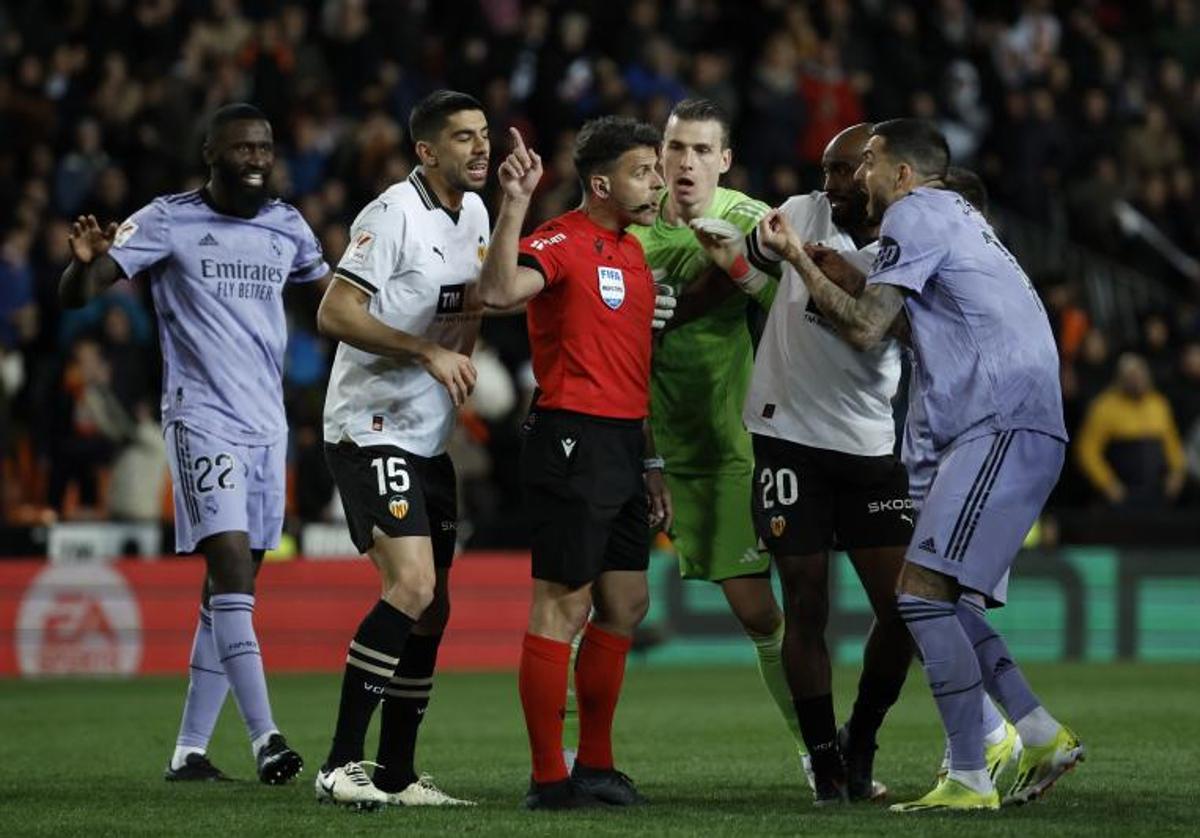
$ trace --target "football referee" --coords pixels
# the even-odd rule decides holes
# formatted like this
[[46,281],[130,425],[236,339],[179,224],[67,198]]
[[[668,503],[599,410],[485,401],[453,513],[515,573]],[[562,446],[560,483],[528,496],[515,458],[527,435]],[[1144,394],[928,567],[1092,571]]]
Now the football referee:
[[[656,303],[653,277],[637,238],[623,231],[629,224],[652,224],[664,183],[658,171],[659,131],[631,118],[603,117],[584,124],[576,140],[573,159],[584,193],[581,207],[550,220],[520,242],[519,236],[532,194],[543,173],[541,160],[513,129],[514,150],[498,169],[504,196],[478,286],[486,306],[504,309],[526,301],[533,365],[540,391],[527,421],[520,474],[531,521],[533,602],[519,670],[519,690],[532,751],[532,785],[524,803],[530,809],[565,809],[598,804],[627,805],[643,801],[630,779],[613,767],[611,730],[633,632],[648,609],[649,527],[670,524],[670,503],[659,460],[648,458],[644,425],[648,411],[652,320]],[[575,671],[580,733],[577,761],[569,774],[561,750],[571,640],[583,630]]]

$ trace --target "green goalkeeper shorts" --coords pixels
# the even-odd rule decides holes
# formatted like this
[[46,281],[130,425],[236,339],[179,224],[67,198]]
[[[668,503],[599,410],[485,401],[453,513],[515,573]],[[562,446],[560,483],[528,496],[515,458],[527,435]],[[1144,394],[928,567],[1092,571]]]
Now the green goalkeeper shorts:
[[681,577],[716,582],[736,577],[760,575],[769,570],[770,556],[758,548],[751,512],[752,470],[743,474],[691,475],[666,474],[667,485],[671,493],[674,511],[674,522],[668,534],[678,555]]

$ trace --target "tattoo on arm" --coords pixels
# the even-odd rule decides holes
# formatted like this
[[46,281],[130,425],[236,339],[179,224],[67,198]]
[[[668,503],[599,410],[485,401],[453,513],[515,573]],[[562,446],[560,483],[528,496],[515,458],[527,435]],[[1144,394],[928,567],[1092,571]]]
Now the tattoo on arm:
[[860,350],[869,348],[884,338],[903,305],[904,299],[901,291],[894,286],[883,284],[867,286],[858,297],[851,296],[830,280],[802,249],[794,254],[789,254],[789,260],[799,271],[816,305],[837,328],[844,339]]

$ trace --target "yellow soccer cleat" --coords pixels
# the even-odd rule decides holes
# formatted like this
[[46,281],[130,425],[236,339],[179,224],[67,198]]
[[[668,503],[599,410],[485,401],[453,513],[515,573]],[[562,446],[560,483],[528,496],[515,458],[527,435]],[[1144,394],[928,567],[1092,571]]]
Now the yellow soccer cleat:
[[[997,782],[1007,767],[1017,761],[1022,752],[1023,746],[1016,727],[1005,719],[1004,726],[1004,738],[999,742],[989,745],[985,745],[985,752],[986,768],[993,782]],[[948,775],[950,756],[948,744],[941,765],[935,777],[936,781],[940,781]]]
[[1004,799],[1004,805],[1019,805],[1031,802],[1041,797],[1053,786],[1055,782],[1085,758],[1086,750],[1079,738],[1066,726],[1061,726],[1054,740],[1043,746],[1025,746],[1019,759],[1016,779]]
[[932,791],[917,800],[895,804],[889,807],[889,812],[906,813],[929,811],[950,811],[997,810],[1000,806],[1000,798],[994,788],[988,793],[977,792],[955,779],[947,777],[937,784]]
[[1016,727],[1006,720],[1004,724],[1005,738],[997,743],[985,746],[985,752],[986,768],[993,782],[996,783],[1007,767],[1011,764],[1018,761],[1023,751],[1023,746]]

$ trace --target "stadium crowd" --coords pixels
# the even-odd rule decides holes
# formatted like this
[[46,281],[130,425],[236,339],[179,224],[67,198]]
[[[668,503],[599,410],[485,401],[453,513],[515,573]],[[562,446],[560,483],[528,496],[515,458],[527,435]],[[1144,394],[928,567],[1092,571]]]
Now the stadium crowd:
[[[544,155],[548,168],[529,219],[536,224],[579,201],[570,152],[576,126],[592,115],[621,112],[662,124],[672,104],[690,94],[715,99],[733,114],[735,161],[726,183],[773,204],[819,186],[819,156],[830,136],[851,123],[913,115],[935,120],[950,141],[955,162],[981,172],[996,204],[1140,272],[1175,298],[1171,309],[1140,312],[1141,341],[1119,346],[1081,297],[1079,277],[1036,277],[1058,335],[1072,457],[1054,502],[1059,506],[1136,505],[1144,508],[1200,503],[1200,320],[1196,288],[1175,256],[1200,253],[1200,173],[1184,151],[1200,143],[1200,9],[1190,0],[1049,2],[940,0],[936,3],[671,0],[429,2],[425,0],[63,0],[54,4],[27,0],[0,6],[0,452],[4,459],[2,508],[10,521],[44,520],[47,514],[153,520],[163,515],[166,469],[157,417],[159,362],[147,289],[127,282],[82,311],[63,313],[54,301],[58,279],[68,259],[68,221],[83,212],[117,222],[155,196],[200,186],[202,129],[214,108],[232,101],[252,101],[271,117],[277,146],[273,190],[298,206],[320,237],[330,264],[341,257],[354,211],[413,167],[413,154],[404,127],[411,105],[440,86],[471,92],[487,105],[498,163],[513,125]],[[462,418],[455,445],[469,515],[485,540],[505,541],[520,518],[515,466],[521,411],[532,387],[523,317],[489,319],[478,355],[480,390]],[[310,307],[295,306],[286,373],[292,440],[292,511],[298,521],[328,517],[332,487],[321,454],[320,414],[333,348],[316,336]]]

